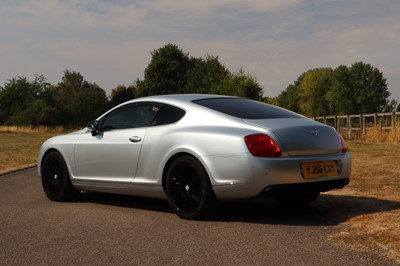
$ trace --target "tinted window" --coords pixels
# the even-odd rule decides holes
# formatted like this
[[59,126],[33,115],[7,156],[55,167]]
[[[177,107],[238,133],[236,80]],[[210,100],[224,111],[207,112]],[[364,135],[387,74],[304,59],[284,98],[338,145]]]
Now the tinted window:
[[302,116],[287,110],[268,104],[251,100],[240,98],[213,98],[209,99],[204,99],[192,101],[195,103],[208,108],[230,115],[236,117],[244,119],[261,119],[284,118],[302,118]]
[[163,125],[170,124],[174,123],[178,121],[185,115],[185,111],[176,107],[168,105],[163,105],[157,114],[155,121],[151,124],[156,126],[159,125]]
[[139,103],[135,104],[125,105],[113,111],[106,116],[101,126],[101,130],[122,129],[129,128],[148,127],[154,119],[156,115],[160,108],[160,104],[148,103]]

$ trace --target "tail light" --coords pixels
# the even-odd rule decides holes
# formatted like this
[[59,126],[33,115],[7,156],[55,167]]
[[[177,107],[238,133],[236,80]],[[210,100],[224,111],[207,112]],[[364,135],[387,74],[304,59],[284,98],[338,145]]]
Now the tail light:
[[344,153],[345,153],[349,151],[349,148],[346,142],[341,134],[338,134],[339,136],[341,147],[341,152]]
[[244,140],[250,152],[253,156],[262,157],[279,157],[283,154],[280,148],[272,138],[264,134],[252,134],[254,135],[249,135],[244,138]]

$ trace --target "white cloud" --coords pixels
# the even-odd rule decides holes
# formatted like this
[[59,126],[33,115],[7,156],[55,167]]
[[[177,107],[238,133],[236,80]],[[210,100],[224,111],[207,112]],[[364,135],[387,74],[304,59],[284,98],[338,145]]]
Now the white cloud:
[[208,0],[196,1],[174,0],[170,1],[156,0],[148,0],[144,5],[151,10],[163,13],[173,13],[178,14],[183,12],[192,15],[204,15],[216,9],[220,9],[221,10],[226,9],[227,11],[232,10],[248,11],[267,12],[274,12],[295,7],[305,1],[303,0],[271,0],[267,1],[263,0],[250,0],[246,1],[240,0]]
[[371,0],[330,1],[276,0],[267,1],[263,0],[213,0],[191,1],[175,0],[165,1],[157,0],[135,1],[81,0],[66,1],[60,0],[46,0],[28,1],[0,1],[0,83],[19,75],[31,77],[36,73],[43,74],[53,83],[59,82],[65,69],[80,71],[87,80],[97,83],[107,91],[121,83],[128,84],[141,77],[150,59],[150,52],[161,47],[169,42],[177,44],[181,49],[193,56],[216,55],[231,71],[237,71],[240,67],[256,77],[269,95],[276,96],[308,69],[318,67],[335,67],[341,64],[349,65],[357,61],[370,63],[383,71],[394,97],[400,100],[400,21],[398,17],[400,6],[399,0],[382,0],[382,3]]
[[17,1],[12,5],[0,4],[1,10],[0,12],[2,25],[0,27],[27,28],[35,27],[40,30],[40,27],[49,28],[58,28],[61,30],[64,28],[71,28],[78,31],[83,28],[90,27],[102,28],[103,27],[111,28],[115,30],[119,30],[125,28],[137,27],[143,25],[147,12],[133,4],[126,5],[122,6],[114,5],[110,2],[84,1],[65,1],[43,0],[25,2],[23,1]]
[[149,41],[134,40],[121,43],[117,45],[113,43],[100,43],[93,41],[82,41],[72,40],[74,41],[52,42],[46,44],[45,48],[51,56],[51,60],[40,63],[46,65],[50,65],[54,62],[63,62],[57,64],[57,79],[50,82],[59,82],[64,70],[67,69],[81,72],[87,80],[97,83],[104,89],[108,91],[120,84],[128,85],[134,82],[138,78],[143,78],[143,72],[145,68],[150,61],[151,57],[149,49],[156,49],[165,44]]

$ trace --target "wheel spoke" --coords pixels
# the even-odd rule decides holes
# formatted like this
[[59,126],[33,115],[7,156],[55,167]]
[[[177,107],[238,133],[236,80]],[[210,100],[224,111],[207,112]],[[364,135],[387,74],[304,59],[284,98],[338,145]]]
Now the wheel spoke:
[[183,156],[173,161],[167,173],[165,187],[170,207],[178,216],[184,219],[198,219],[207,215],[210,211],[212,207],[213,193],[209,182],[209,178],[206,171],[199,160],[188,155],[189,156]]
[[43,162],[42,177],[42,184],[44,191],[48,198],[54,201],[67,201],[78,195],[79,191],[74,188],[70,180],[68,169],[63,158],[59,153],[54,151],[47,155]]
[[192,212],[198,207],[200,200],[201,190],[199,178],[198,174],[194,168],[193,169],[193,164],[186,163],[182,163],[174,167],[170,174],[172,176],[169,180],[169,193],[176,206],[181,212],[188,213]]

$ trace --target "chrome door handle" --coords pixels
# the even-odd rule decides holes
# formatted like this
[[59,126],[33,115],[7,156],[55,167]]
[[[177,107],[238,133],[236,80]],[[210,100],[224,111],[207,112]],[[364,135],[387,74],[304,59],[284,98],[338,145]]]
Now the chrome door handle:
[[134,143],[140,142],[141,140],[142,139],[138,136],[132,136],[134,137],[130,137],[129,140]]

